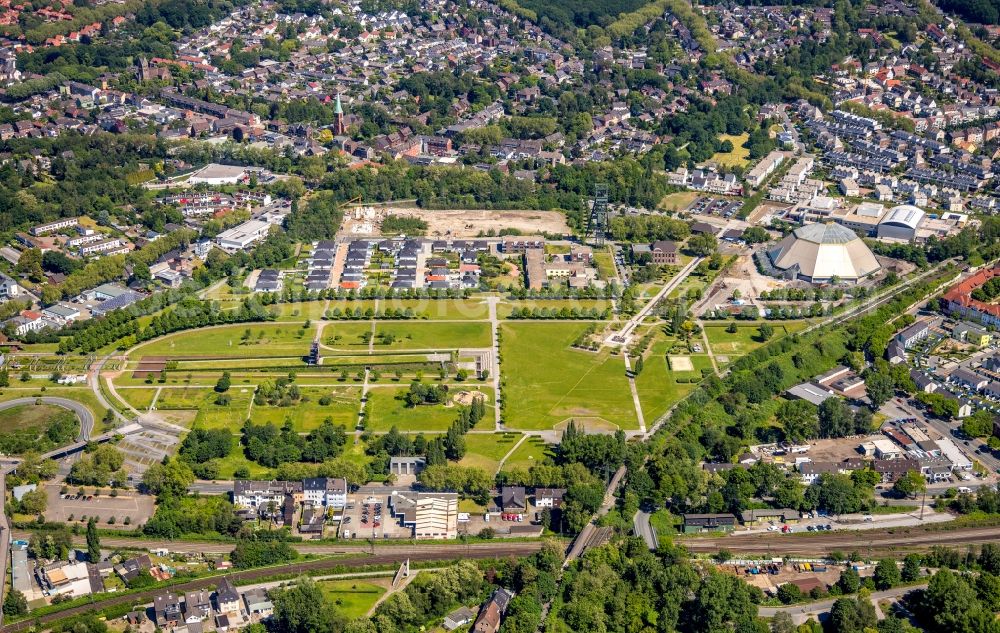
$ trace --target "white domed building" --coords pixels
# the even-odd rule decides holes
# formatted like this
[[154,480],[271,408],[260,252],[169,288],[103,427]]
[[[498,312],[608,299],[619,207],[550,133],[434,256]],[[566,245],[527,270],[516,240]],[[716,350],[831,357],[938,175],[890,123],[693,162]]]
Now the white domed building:
[[850,229],[836,223],[814,223],[797,228],[767,252],[768,259],[781,275],[790,279],[799,279],[814,283],[826,283],[836,278],[844,282],[854,283],[880,270],[881,266],[866,244]]

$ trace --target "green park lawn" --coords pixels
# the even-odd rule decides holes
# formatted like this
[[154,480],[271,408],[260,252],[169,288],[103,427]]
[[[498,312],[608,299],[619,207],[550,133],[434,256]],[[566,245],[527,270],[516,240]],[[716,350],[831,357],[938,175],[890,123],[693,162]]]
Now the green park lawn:
[[602,311],[610,307],[610,301],[602,299],[576,299],[556,300],[538,299],[540,300],[506,301],[499,304],[497,309],[498,317],[508,319],[513,311],[526,308],[530,310],[539,309],[560,310],[564,308],[571,309],[588,310],[593,308]]
[[595,353],[573,349],[569,347],[588,326],[580,323],[508,322],[502,325],[502,341],[501,345],[506,425],[513,429],[549,429],[572,420],[594,427],[633,429],[638,425],[622,359],[607,352]]
[[304,323],[306,319],[315,321],[323,318],[325,301],[309,301],[305,302],[298,302],[277,304],[268,309],[278,309],[278,315],[277,320],[281,322],[300,322]]
[[371,582],[350,579],[348,580],[334,580],[320,581],[319,585],[325,597],[335,604],[338,610],[347,618],[351,620],[365,616],[386,591],[383,587]]
[[108,410],[98,402],[94,393],[89,387],[56,385],[50,382],[44,385],[44,392],[41,386],[34,386],[22,387],[23,383],[12,379],[11,386],[0,390],[0,402],[21,398],[30,397],[34,398],[45,396],[65,398],[79,402],[88,408],[94,416],[95,420],[99,423]]
[[374,431],[389,431],[394,425],[401,431],[446,431],[455,420],[458,414],[458,408],[454,406],[449,407],[442,404],[430,404],[408,407],[405,402],[396,397],[407,392],[408,387],[377,387],[369,390],[367,410],[366,429]]
[[370,309],[377,313],[383,313],[389,309],[398,310],[412,310],[414,318],[406,321],[427,320],[466,320],[479,321],[488,319],[488,305],[483,299],[415,299],[388,298],[376,300],[332,300],[329,309],[332,314],[337,309],[346,314],[353,314],[357,308],[363,314]]
[[484,434],[470,434],[465,435],[466,445],[466,454],[459,462],[460,466],[479,467],[492,474],[497,470],[503,457],[511,450],[522,437],[520,433]]
[[529,437],[511,454],[504,463],[502,470],[507,471],[515,469],[520,469],[527,470],[532,466],[536,464],[543,463],[552,453],[552,447],[541,438],[537,437]]
[[[330,417],[335,425],[342,425],[349,429],[354,429],[360,407],[361,387],[341,387],[301,387],[302,402],[289,407],[262,405],[254,405],[250,418],[257,424],[269,422],[279,426],[283,425],[286,419],[290,419],[297,432],[306,432],[318,428],[326,418]],[[320,403],[320,399],[326,396],[332,400],[327,406]]]
[[226,393],[230,399],[229,405],[216,404],[217,393],[210,388],[163,389],[156,403],[156,410],[197,410],[194,425],[199,428],[226,428],[237,434],[245,421],[253,393],[252,388],[235,386]]
[[440,300],[424,299],[408,299],[391,298],[379,300],[379,311],[383,311],[389,308],[400,310],[411,309],[420,319],[437,320],[467,320],[480,321],[488,319],[489,312],[488,305],[483,299],[444,299]]
[[144,411],[148,409],[156,394],[156,388],[127,388],[117,387],[117,393],[134,408],[140,411]]
[[733,151],[726,153],[720,152],[713,155],[711,160],[723,166],[729,167],[742,166],[746,166],[749,161],[749,149],[743,147],[750,136],[746,133],[737,136],[725,134],[720,135],[719,140],[721,142],[729,140],[733,146]]
[[677,211],[687,208],[699,195],[697,192],[687,191],[682,192],[677,192],[669,194],[662,199],[659,206],[663,209]]
[[42,404],[27,404],[12,407],[8,409],[0,410],[0,432],[9,432],[41,428],[47,426],[51,419],[67,413],[66,409],[54,405]]
[[[488,322],[467,322],[463,323],[422,321],[379,321],[374,329],[376,338],[372,347],[375,352],[424,349],[445,351],[460,348],[481,348],[490,346],[490,328]],[[323,344],[335,350],[353,352],[369,349],[365,339],[366,333],[372,331],[371,322],[365,322],[335,322],[326,325],[323,334]],[[380,341],[379,336],[382,332],[394,337],[393,343],[387,345]]]
[[[731,356],[744,355],[763,345],[764,341],[759,340],[759,324],[747,325],[738,325],[735,333],[727,332],[728,324],[707,324],[704,329],[713,353]],[[806,326],[806,322],[798,321],[779,323],[770,322],[774,332],[771,340],[802,329]]]
[[[136,348],[131,355],[132,360],[148,356],[220,358],[260,358],[290,356],[306,356],[315,333],[315,323],[307,330],[300,324],[270,324],[252,323],[180,332],[153,340]],[[249,338],[243,338],[248,329],[250,333]]]
[[708,361],[707,357],[690,357],[696,371],[682,372],[671,371],[667,366],[666,355],[673,342],[662,340],[653,344],[644,358],[643,371],[635,379],[640,402],[647,427],[651,426],[657,417],[661,415],[695,388],[696,383],[678,383],[677,378],[701,380],[698,358]]

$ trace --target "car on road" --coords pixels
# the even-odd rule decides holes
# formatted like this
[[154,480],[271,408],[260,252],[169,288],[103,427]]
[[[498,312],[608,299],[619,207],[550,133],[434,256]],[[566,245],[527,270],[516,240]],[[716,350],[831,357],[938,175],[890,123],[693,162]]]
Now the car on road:
[[771,525],[766,529],[770,532],[776,532],[780,529],[778,526],[774,525]]

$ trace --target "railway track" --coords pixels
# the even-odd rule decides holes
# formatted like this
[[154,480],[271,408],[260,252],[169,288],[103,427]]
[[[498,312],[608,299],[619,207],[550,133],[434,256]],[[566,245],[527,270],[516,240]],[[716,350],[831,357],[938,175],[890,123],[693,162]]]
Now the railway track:
[[696,553],[712,553],[725,549],[738,554],[807,555],[825,555],[833,551],[891,552],[925,550],[936,545],[954,546],[989,542],[1000,543],[1000,528],[994,527],[927,530],[917,528],[894,528],[883,530],[867,530],[845,531],[823,534],[761,534],[677,539],[676,543]]
[[[234,572],[226,575],[235,584],[240,585],[279,575],[297,575],[337,568],[352,568],[379,565],[397,565],[408,558],[411,562],[444,561],[456,559],[482,559],[529,555],[541,548],[541,541],[518,543],[504,543],[485,548],[467,549],[461,545],[438,547],[436,552],[423,550],[408,552],[404,550],[350,558],[326,558],[252,570]],[[110,598],[56,612],[11,623],[0,627],[0,633],[12,633],[31,629],[36,623],[47,624],[109,607],[124,605],[142,605],[151,602],[154,596],[168,591],[176,593],[209,588],[217,585],[223,574],[178,584]]]

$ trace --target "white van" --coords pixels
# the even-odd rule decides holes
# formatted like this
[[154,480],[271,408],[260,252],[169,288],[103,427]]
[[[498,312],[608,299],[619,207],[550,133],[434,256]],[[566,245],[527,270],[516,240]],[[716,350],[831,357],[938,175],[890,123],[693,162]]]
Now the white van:
[[971,488],[970,488],[966,486],[962,486],[958,488],[958,492],[962,494],[969,494],[972,492]]

